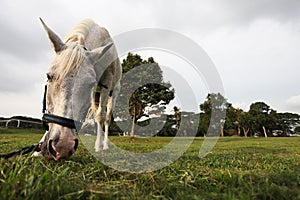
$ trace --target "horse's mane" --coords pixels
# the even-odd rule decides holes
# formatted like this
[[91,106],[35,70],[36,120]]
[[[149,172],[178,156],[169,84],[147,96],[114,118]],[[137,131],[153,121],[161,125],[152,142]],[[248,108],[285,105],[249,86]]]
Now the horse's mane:
[[62,80],[71,72],[77,72],[82,63],[84,59],[84,51],[82,47],[83,46],[84,46],[85,39],[88,35],[94,24],[93,20],[87,19],[81,22],[74,27],[70,32],[65,39],[65,43],[66,43],[68,47],[59,54],[57,60],[55,61],[59,62],[59,64],[55,70],[56,77],[55,77],[57,81],[61,81]]
[[77,44],[73,44],[72,46],[69,46],[64,50],[58,54],[55,60],[55,61],[57,64],[54,63],[55,69],[54,67],[55,73],[55,79],[59,82],[61,82],[66,76],[72,72],[76,73],[81,65],[84,59],[84,53],[82,48]]
[[77,42],[83,46],[86,38],[89,34],[91,30],[94,25],[95,24],[93,20],[89,19],[85,19],[74,27],[69,33],[66,37],[65,39],[65,43],[73,42]]

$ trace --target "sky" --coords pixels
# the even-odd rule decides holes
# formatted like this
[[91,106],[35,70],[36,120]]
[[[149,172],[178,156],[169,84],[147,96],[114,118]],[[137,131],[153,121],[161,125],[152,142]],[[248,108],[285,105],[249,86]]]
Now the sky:
[[[113,37],[128,31],[144,28],[153,28],[171,30],[186,36],[203,48],[214,64],[221,78],[226,97],[233,106],[248,111],[250,104],[259,101],[267,103],[271,108],[280,112],[287,112],[300,113],[300,61],[300,0],[181,0],[155,0],[149,1],[133,0],[91,1],[87,0],[79,1],[55,0],[51,1],[29,0],[1,0],[0,26],[0,116],[10,117],[16,115],[22,115],[41,118],[43,87],[46,81],[45,73],[54,55],[45,32],[39,21],[40,16],[63,39],[75,24],[86,18],[90,18],[107,29]],[[185,64],[168,64],[161,54],[156,60],[163,65],[170,65],[175,69],[183,68]],[[202,93],[202,97],[196,100],[203,99],[206,95]],[[146,56],[150,52],[144,52]]]

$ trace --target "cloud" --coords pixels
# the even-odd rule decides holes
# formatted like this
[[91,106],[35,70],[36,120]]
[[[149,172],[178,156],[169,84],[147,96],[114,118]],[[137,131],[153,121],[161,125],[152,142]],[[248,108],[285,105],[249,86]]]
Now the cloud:
[[35,117],[41,117],[42,113],[42,99],[43,89],[42,87],[40,88],[33,88],[34,91],[30,92],[29,92],[25,95],[20,94],[16,93],[0,93],[1,104],[0,105],[0,116],[3,117],[1,116],[9,117],[19,115]]
[[300,95],[295,95],[297,96],[293,96],[289,98],[286,102],[287,106],[288,109],[295,110],[299,113],[300,113]]
[[4,92],[5,93],[20,93],[25,96],[28,92],[32,92],[33,88],[38,84],[41,84],[45,78],[44,71],[43,66],[42,68],[43,63],[39,62],[25,62],[25,61],[15,57],[8,54],[0,54],[0,62],[1,66],[0,71],[0,93]]
[[[0,14],[0,26],[1,28],[0,37],[0,92],[3,95],[13,94],[21,96],[34,91],[33,88],[38,84],[42,84],[45,78],[44,71],[47,69],[53,55],[47,35],[42,26],[39,20],[40,16],[52,19],[51,17],[51,11],[55,10],[58,13],[64,13],[68,15],[66,11],[62,12],[64,7],[52,2],[42,2],[31,0],[26,1],[28,2],[21,1],[13,2],[5,0],[1,2],[2,4],[2,10]],[[60,19],[56,17],[55,23],[59,24]]]
[[[35,61],[43,58],[43,54],[47,53],[49,49],[49,42],[47,41],[47,37],[39,21],[39,17],[48,16],[53,12],[57,13],[61,12],[67,15],[67,12],[62,12],[63,8],[56,3],[50,2],[42,2],[31,0],[25,1],[17,1],[13,3],[7,0],[1,1],[2,9],[0,15],[0,25],[1,29],[0,36],[0,52],[5,52],[6,54],[10,54],[24,61]],[[56,21],[58,25],[59,21],[59,16]]]
[[[298,62],[300,41],[300,0],[213,0],[209,1],[203,0],[195,0],[183,1],[179,0],[127,1],[118,0],[113,2],[97,0],[88,2],[80,1],[71,4],[66,0],[53,1],[19,0],[14,1],[8,0],[2,0],[0,16],[0,97],[7,96],[1,100],[1,112],[15,113],[19,110],[12,110],[14,104],[20,104],[15,97],[24,100],[24,105],[29,104],[36,105],[40,103],[40,98],[33,99],[23,98],[29,93],[33,94],[37,91],[33,88],[43,88],[44,74],[50,63],[53,53],[46,35],[38,19],[40,16],[59,35],[63,38],[74,25],[84,18],[91,18],[101,25],[107,28],[113,36],[123,32],[139,28],[153,27],[173,30],[185,35],[200,44],[213,60],[223,80],[226,96],[230,102],[244,108],[256,99],[261,99],[276,105],[288,103],[290,109],[294,108],[300,110],[292,97],[287,101],[288,97],[299,93],[298,82],[299,66]],[[283,105],[280,110],[286,109]],[[37,92],[37,96],[43,92]]]
[[11,54],[20,59],[27,60],[35,60],[41,56],[37,56],[39,53],[45,51],[45,46],[41,44],[43,43],[37,41],[41,41],[41,35],[36,33],[39,33],[39,31],[31,32],[32,28],[28,27],[28,30],[20,30],[15,23],[14,25],[7,23],[6,19],[0,18],[0,23],[1,31],[0,35],[1,39],[0,40],[0,49],[1,53]]
[[[259,99],[269,102],[284,102],[290,96],[299,91],[298,76],[300,72],[299,63],[299,56],[300,36],[289,26],[270,20],[263,19],[251,24],[247,29],[241,28],[234,30],[220,30],[208,36],[203,39],[203,45],[208,54],[212,59],[218,69],[223,81],[225,92],[230,101],[234,103],[239,102],[248,102],[250,103]],[[276,109],[282,110],[282,108],[276,107]]]
[[191,35],[196,34],[206,35],[225,27],[235,28],[238,27],[247,27],[257,20],[263,19],[267,19],[284,23],[300,23],[300,0],[250,0],[213,0],[209,1],[201,0],[182,1],[178,0],[166,1],[161,1],[157,0],[146,5],[148,6],[153,13],[153,17],[158,25],[174,30],[186,32]]
[[290,20],[295,21],[295,19],[299,19],[300,13],[300,2],[297,0],[288,0],[290,1],[282,0],[254,0],[250,1],[242,0],[230,0],[226,1],[218,0],[218,5],[223,8],[224,13],[228,13],[226,14],[233,17],[230,18],[234,21],[239,22],[243,24],[250,22],[254,20],[264,18],[281,21],[288,21]]

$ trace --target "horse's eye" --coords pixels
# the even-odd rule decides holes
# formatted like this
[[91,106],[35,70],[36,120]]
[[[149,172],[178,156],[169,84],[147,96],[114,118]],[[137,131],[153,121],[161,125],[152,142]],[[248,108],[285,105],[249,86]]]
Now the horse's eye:
[[53,79],[53,75],[49,73],[46,74],[47,76],[48,81],[51,81]]

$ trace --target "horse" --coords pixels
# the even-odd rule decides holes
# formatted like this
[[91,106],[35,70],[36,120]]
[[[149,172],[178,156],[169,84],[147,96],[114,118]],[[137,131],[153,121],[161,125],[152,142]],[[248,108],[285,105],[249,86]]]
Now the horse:
[[42,156],[48,159],[58,160],[64,158],[68,158],[72,156],[78,147],[78,139],[76,136],[77,130],[86,118],[91,117],[96,122],[97,132],[95,143],[95,152],[108,149],[108,136],[109,126],[116,100],[120,90],[120,82],[122,73],[122,69],[114,43],[109,33],[105,28],[100,26],[90,19],[85,19],[74,27],[66,37],[64,41],[46,25],[44,21],[40,18],[40,20],[50,40],[51,45],[55,53],[55,56],[46,74],[48,80],[45,87],[43,115],[43,119],[47,126],[47,130],[40,141],[40,152],[34,152],[33,156]]

